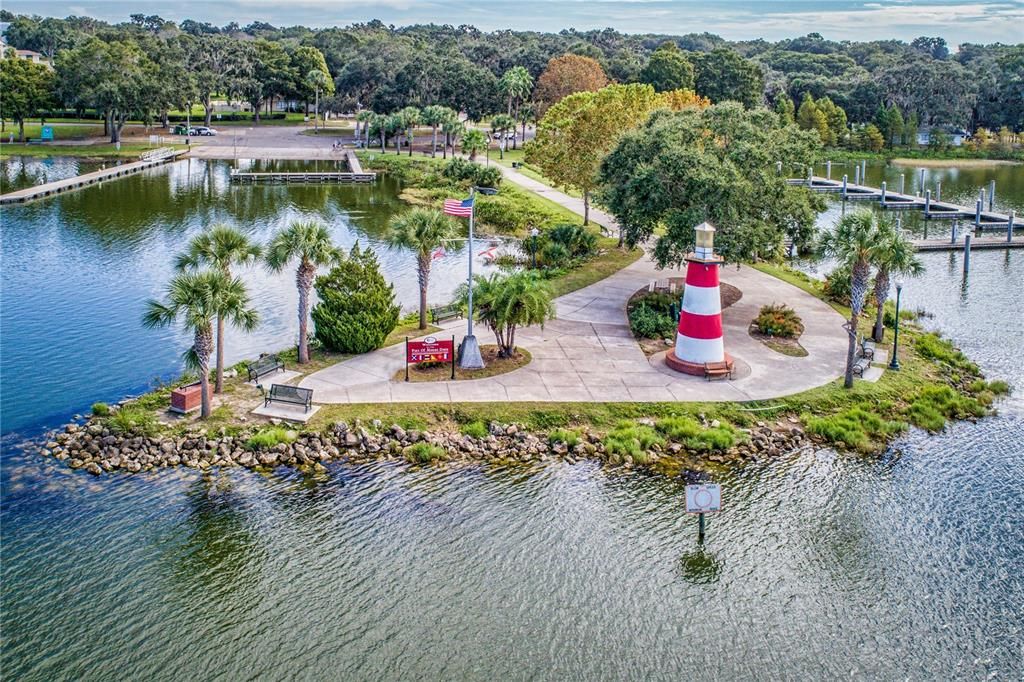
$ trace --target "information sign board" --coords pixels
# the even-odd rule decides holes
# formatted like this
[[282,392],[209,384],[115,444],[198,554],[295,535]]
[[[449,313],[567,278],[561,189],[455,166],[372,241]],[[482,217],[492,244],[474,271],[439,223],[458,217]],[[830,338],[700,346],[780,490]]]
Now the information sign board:
[[407,362],[411,363],[432,362],[448,362],[452,360],[454,353],[454,340],[439,340],[434,337],[426,337],[419,341],[409,341],[407,348]]
[[715,483],[702,483],[704,484],[686,485],[686,509],[687,513],[707,513],[720,511],[721,507],[721,492],[720,485]]

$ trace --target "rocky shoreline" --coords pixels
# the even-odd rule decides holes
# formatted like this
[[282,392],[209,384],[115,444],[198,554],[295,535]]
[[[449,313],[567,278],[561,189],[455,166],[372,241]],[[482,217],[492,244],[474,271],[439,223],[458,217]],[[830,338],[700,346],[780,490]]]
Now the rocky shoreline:
[[[370,424],[337,422],[321,433],[297,433],[291,442],[281,442],[267,448],[253,448],[248,442],[256,430],[235,435],[214,435],[203,430],[179,436],[153,436],[113,433],[101,420],[93,418],[82,424],[69,424],[60,431],[51,432],[38,452],[99,477],[106,473],[132,473],[179,466],[202,470],[214,467],[244,467],[250,469],[267,469],[279,466],[320,469],[327,462],[363,463],[380,460],[422,461],[410,456],[410,449],[420,443],[442,449],[444,454],[430,461],[459,461],[526,462],[558,459],[573,463],[591,459],[610,466],[647,467],[664,472],[708,468],[720,465],[763,460],[815,444],[799,426],[795,416],[768,424],[760,421],[752,429],[740,429],[743,441],[723,451],[692,451],[673,441],[647,449],[640,461],[608,451],[599,432],[580,428],[578,442],[570,448],[565,442],[551,442],[546,435],[529,432],[517,424],[490,423],[487,436],[479,437],[443,430],[407,430],[396,424],[387,427],[377,420]],[[651,420],[639,419],[639,425],[653,425]]]

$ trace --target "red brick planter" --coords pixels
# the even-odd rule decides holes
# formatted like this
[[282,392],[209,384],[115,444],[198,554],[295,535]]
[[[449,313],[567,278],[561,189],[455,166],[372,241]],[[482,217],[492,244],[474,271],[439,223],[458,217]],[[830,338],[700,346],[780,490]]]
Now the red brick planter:
[[200,383],[182,387],[175,389],[171,392],[171,411],[177,412],[182,414],[194,411],[201,407],[202,393]]

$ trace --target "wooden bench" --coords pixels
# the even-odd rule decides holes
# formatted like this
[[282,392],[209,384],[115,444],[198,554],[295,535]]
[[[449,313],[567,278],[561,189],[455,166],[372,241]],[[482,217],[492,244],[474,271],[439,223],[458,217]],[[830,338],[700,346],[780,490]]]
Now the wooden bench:
[[270,390],[265,397],[265,408],[272,402],[280,402],[299,405],[303,406],[308,413],[312,403],[313,390],[289,385],[273,384]]
[[722,378],[720,377],[732,378],[733,372],[733,363],[724,361],[722,362],[709,362],[704,363],[704,376],[709,381],[713,378]]
[[860,343],[860,347],[858,353],[858,357],[864,358],[868,360],[873,360],[875,356],[875,343],[864,338]]
[[854,365],[852,370],[854,375],[859,375],[862,379],[866,370],[870,365],[870,361],[866,358],[862,357],[856,361]]
[[257,381],[263,376],[279,370],[285,370],[284,363],[280,361],[277,355],[264,355],[255,362],[246,364],[249,381]]
[[430,309],[431,319],[432,323],[437,323],[452,319],[462,318],[463,314],[461,308],[456,305],[449,305],[447,306],[436,307]]

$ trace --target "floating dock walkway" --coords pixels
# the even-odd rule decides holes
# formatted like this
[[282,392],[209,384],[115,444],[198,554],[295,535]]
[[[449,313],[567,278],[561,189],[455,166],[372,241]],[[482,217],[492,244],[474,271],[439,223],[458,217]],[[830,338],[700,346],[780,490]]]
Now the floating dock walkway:
[[275,183],[290,183],[313,184],[338,183],[367,183],[376,180],[376,173],[363,171],[360,162],[353,152],[350,150],[345,153],[349,170],[344,172],[330,171],[304,172],[247,172],[232,170],[230,176],[231,182],[248,183],[266,182]]
[[47,183],[0,195],[0,205],[22,203],[69,191],[79,189],[95,183],[136,173],[177,158],[181,155],[187,153],[187,149],[160,148],[144,153],[138,161],[110,167],[89,173]]

